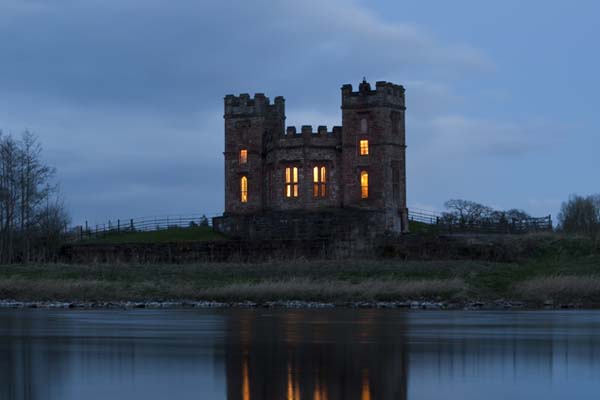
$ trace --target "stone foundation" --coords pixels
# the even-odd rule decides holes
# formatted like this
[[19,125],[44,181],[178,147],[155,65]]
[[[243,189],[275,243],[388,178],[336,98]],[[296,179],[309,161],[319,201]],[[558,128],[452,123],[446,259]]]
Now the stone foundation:
[[354,241],[358,247],[366,246],[378,237],[394,235],[402,224],[402,215],[377,211],[345,208],[314,211],[299,210],[295,211],[277,211],[258,213],[249,215],[237,214],[227,214],[221,217],[213,218],[213,229],[235,239],[240,238],[254,240],[292,239],[297,240],[307,240],[328,239],[340,241]]

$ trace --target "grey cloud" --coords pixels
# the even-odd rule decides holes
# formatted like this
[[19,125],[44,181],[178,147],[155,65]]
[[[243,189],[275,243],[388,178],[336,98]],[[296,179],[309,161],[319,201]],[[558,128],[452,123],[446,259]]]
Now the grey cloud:
[[289,87],[304,101],[318,102],[318,86],[334,81],[336,87],[347,81],[355,81],[363,74],[382,76],[398,75],[413,68],[478,68],[488,63],[484,56],[465,46],[439,44],[424,31],[414,26],[386,23],[355,3],[338,1],[324,2],[210,1],[201,3],[189,0],[171,2],[151,0],[143,2],[107,1],[24,2],[22,7],[30,11],[23,12],[16,3],[0,16],[0,43],[4,60],[0,67],[0,85],[6,89],[31,91],[59,96],[66,101],[94,104],[99,103],[178,107],[189,108],[222,96],[224,90],[235,91],[239,89],[261,91],[272,88]]
[[[423,81],[430,75],[442,75],[448,70],[472,73],[491,68],[491,62],[479,51],[460,43],[445,43],[418,26],[407,23],[391,23],[370,12],[366,6],[350,1],[260,1],[126,0],[5,0],[0,7],[0,128],[15,131],[28,128],[40,135],[48,160],[58,168],[58,176],[76,222],[103,216],[141,214],[148,212],[210,212],[222,206],[222,152],[223,140],[222,99],[226,93],[264,92],[269,96],[286,96],[290,124],[339,124],[339,86],[346,82],[356,83],[365,74],[370,80]],[[428,92],[426,86],[414,87],[415,101],[420,93],[433,93],[420,98],[441,99],[448,95],[441,86]],[[422,100],[415,112],[426,112],[427,100]]]

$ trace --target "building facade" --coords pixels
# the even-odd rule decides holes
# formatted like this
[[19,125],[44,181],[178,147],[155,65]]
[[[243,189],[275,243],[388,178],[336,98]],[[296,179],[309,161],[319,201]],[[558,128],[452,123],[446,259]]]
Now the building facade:
[[[342,126],[336,126],[329,130],[323,125],[315,129],[307,125],[298,130],[294,127],[285,127],[285,99],[277,96],[272,103],[264,94],[257,94],[252,98],[246,94],[225,96],[225,216],[214,219],[215,229],[234,236],[268,236],[266,232],[286,232],[291,219],[304,220],[307,225],[317,222],[328,213],[332,224],[350,224],[342,231],[352,230],[352,221],[345,221],[351,216],[358,223],[367,223],[375,217],[376,226],[369,227],[372,233],[407,232],[405,133],[405,92],[402,86],[386,82],[377,82],[374,89],[364,79],[355,92],[349,83],[341,87]],[[262,225],[261,234],[246,224]],[[327,236],[326,228],[320,234]],[[300,236],[297,229],[292,235]]]

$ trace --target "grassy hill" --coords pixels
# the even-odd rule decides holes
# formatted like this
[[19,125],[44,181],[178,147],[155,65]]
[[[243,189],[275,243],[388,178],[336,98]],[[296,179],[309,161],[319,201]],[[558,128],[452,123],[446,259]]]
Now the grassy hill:
[[88,244],[93,243],[105,244],[146,243],[158,243],[175,242],[198,241],[223,240],[226,237],[214,231],[211,227],[198,226],[196,227],[176,227],[153,231],[143,232],[112,232],[99,237],[85,240],[84,243]]

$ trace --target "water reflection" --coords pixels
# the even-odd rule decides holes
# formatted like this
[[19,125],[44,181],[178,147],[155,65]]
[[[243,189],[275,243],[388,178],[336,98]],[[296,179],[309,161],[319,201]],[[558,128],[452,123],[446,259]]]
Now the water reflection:
[[369,311],[360,312],[344,310],[335,313],[295,311],[262,313],[237,312],[229,318],[225,344],[226,352],[227,400],[265,399],[310,400],[340,399],[358,400],[406,398],[407,378],[403,314],[396,316],[392,330],[388,329],[386,314]]
[[0,400],[61,399],[139,399],[294,400],[463,399],[594,398],[600,387],[600,312],[412,312],[369,310],[275,311],[268,310],[98,311],[0,310]]

